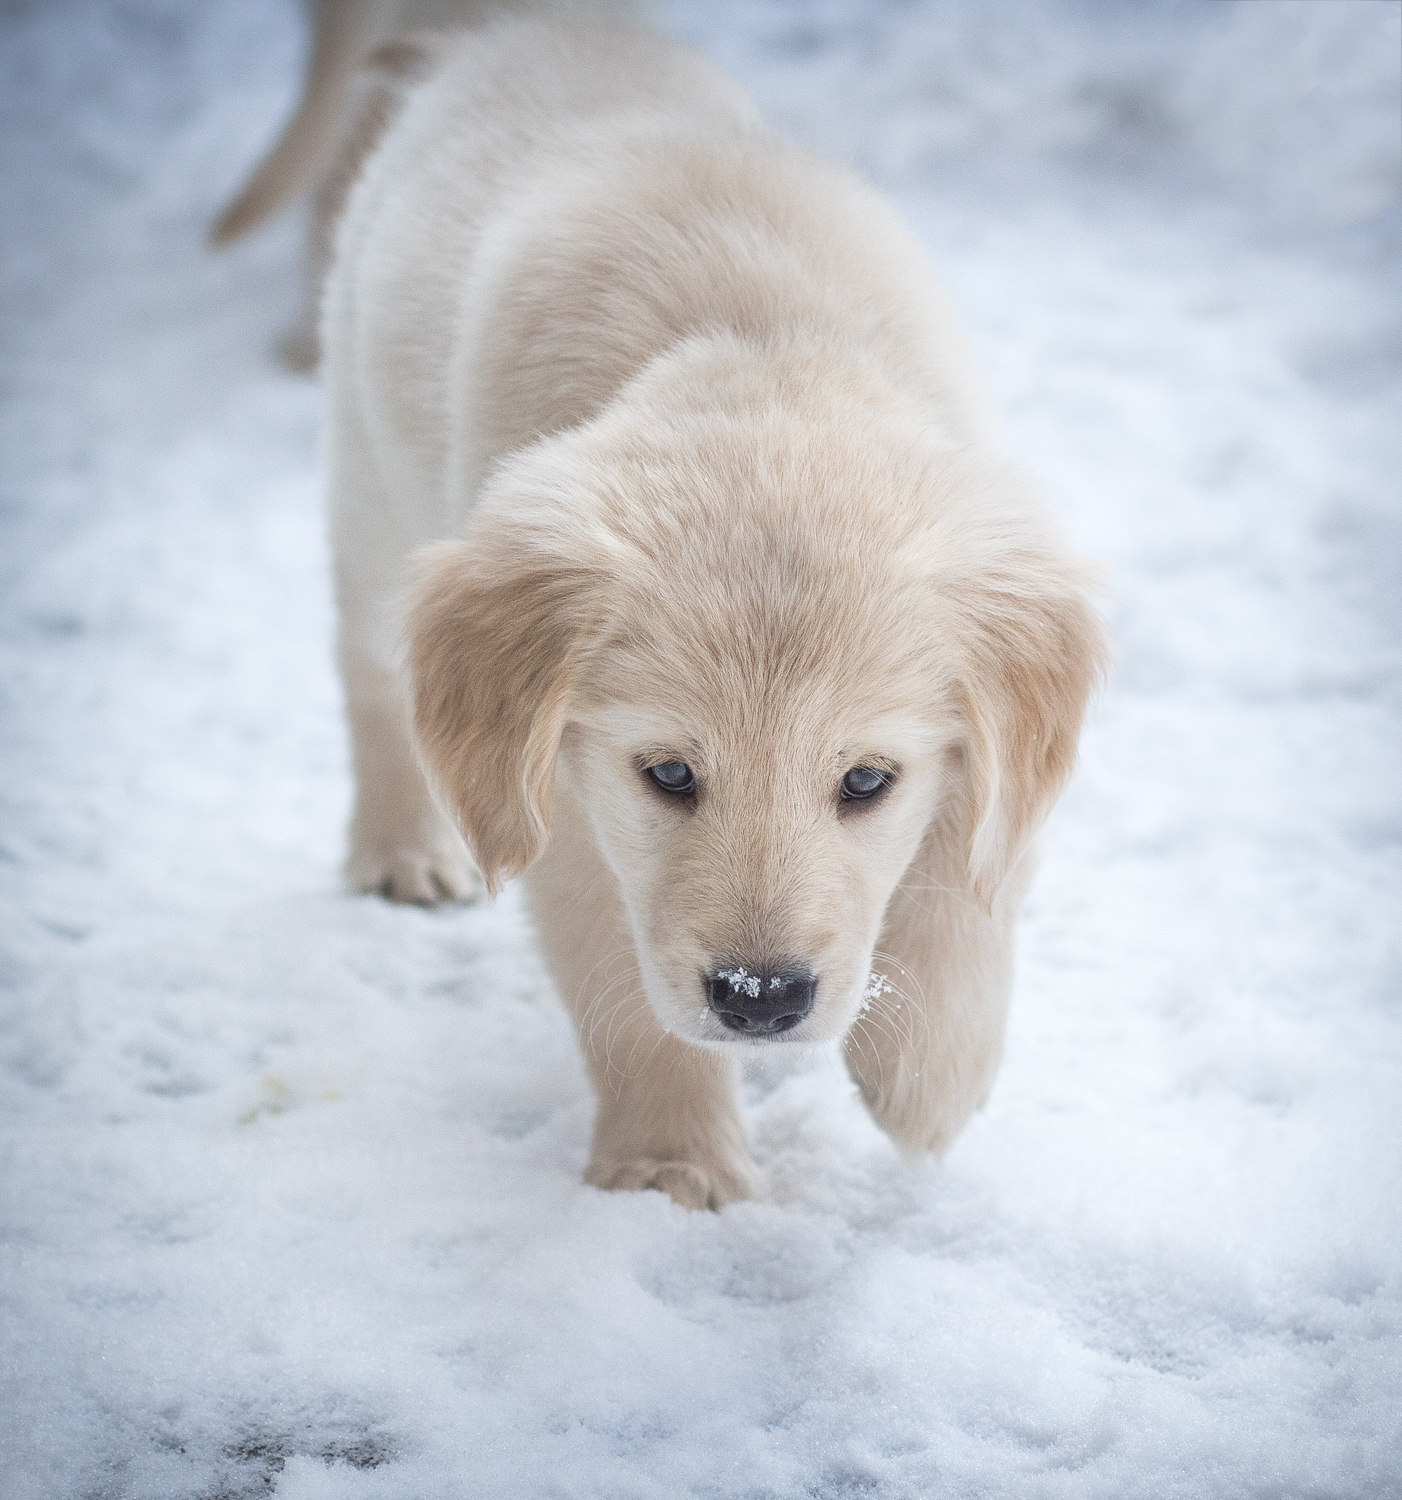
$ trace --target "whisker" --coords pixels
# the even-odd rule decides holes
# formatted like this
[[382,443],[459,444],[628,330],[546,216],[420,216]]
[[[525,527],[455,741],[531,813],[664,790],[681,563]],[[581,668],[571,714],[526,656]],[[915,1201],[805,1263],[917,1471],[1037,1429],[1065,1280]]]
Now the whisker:
[[601,966],[612,962],[622,955],[633,955],[634,951],[631,944],[616,949],[600,958],[591,967],[582,980],[577,991],[576,1000],[582,995],[589,982]]
[[[642,1030],[635,1041],[622,1070],[625,1081],[629,1080],[633,1077],[641,1075],[632,1075],[629,1071],[632,1063],[633,1057],[646,1034],[646,1030]],[[632,1014],[629,1019],[651,1019],[656,1026],[655,1018],[649,1014],[645,1016],[643,1012],[635,1010]],[[660,1043],[661,1029],[658,1028],[659,1034],[658,1041],[654,1043],[653,1052]],[[646,1067],[646,1059],[643,1066]]]
[[[587,1048],[592,1050],[594,1037],[601,1020],[600,1008],[607,997],[621,985],[627,984],[640,976],[640,970],[636,964],[631,966],[613,979],[594,997],[580,1022],[581,1029],[586,1018],[591,1021],[585,1043]],[[624,996],[609,1011],[607,1015],[611,1018],[618,1005],[623,1003]]]
[[881,950],[873,950],[873,958],[880,963],[893,966],[899,970],[901,975],[913,983],[918,991],[918,1005],[913,1002],[909,994],[900,986],[891,981],[893,990],[901,995],[907,1004],[918,1010],[927,1031],[929,1027],[928,1001],[924,986],[918,975],[894,955]]
[[[970,902],[975,900],[972,891],[963,886],[950,886],[943,884],[932,871],[917,868],[913,865],[908,867],[897,886],[897,890],[949,894]],[[910,880],[912,876],[926,883],[916,885]]]
[[[633,1076],[642,1076],[646,1071],[666,1035],[666,1033],[658,1026],[658,1033],[652,1047],[640,1067],[638,1074]],[[627,1065],[631,1065],[632,1054],[631,1053]],[[636,1050],[637,1042],[634,1048]]]
[[855,1035],[860,1027],[862,1033],[859,1040],[864,1058],[869,1047],[870,1052],[876,1063],[878,1073],[879,1089],[884,1096],[885,1091],[884,1068],[882,1063],[880,1050],[871,1039],[868,1034],[868,1029],[865,1015],[859,1017],[850,1030],[848,1035]]

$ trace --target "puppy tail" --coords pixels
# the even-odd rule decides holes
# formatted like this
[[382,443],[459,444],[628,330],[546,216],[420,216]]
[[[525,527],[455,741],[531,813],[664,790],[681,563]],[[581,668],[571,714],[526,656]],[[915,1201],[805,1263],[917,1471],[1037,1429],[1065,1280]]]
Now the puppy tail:
[[226,246],[249,232],[309,185],[328,167],[343,128],[352,81],[367,45],[374,42],[373,0],[319,0],[315,13],[315,34],[302,97],[294,116],[238,194],[229,202],[212,225],[207,239],[213,248]]

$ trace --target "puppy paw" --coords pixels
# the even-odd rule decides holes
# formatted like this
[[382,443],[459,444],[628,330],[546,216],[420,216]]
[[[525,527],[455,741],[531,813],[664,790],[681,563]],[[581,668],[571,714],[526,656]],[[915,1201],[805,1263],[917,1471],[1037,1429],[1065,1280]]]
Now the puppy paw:
[[748,1175],[716,1167],[708,1171],[689,1161],[638,1158],[627,1162],[591,1165],[585,1174],[585,1180],[595,1186],[614,1191],[638,1191],[654,1189],[667,1193],[680,1206],[691,1209],[718,1208],[729,1202],[747,1199],[753,1195],[753,1184]]
[[477,899],[482,890],[480,878],[465,850],[400,848],[386,853],[364,851],[353,853],[347,868],[348,879],[355,890],[380,894],[392,902],[431,906],[449,902],[467,903]]

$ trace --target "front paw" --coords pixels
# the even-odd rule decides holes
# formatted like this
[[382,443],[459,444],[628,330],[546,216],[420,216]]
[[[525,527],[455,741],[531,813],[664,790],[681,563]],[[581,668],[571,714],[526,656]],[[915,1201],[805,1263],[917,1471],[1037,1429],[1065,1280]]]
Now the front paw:
[[446,843],[423,848],[403,847],[386,850],[372,848],[354,850],[347,864],[347,878],[354,889],[379,894],[394,902],[431,906],[449,902],[472,902],[482,893],[480,878],[465,848],[446,847]]
[[754,1189],[753,1174],[748,1167],[713,1165],[706,1169],[693,1162],[640,1157],[628,1161],[592,1163],[585,1173],[585,1180],[594,1186],[613,1191],[638,1191],[654,1189],[667,1193],[680,1206],[691,1209],[717,1209],[727,1203],[752,1198]]

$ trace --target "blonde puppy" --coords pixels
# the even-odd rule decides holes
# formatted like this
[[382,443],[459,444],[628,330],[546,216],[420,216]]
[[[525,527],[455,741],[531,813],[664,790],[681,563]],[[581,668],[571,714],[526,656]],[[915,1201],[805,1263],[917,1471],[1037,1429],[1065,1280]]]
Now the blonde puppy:
[[[355,885],[416,902],[465,895],[474,877],[460,830],[488,886],[525,871],[529,905],[599,1098],[588,1181],[608,1188],[662,1188],[682,1204],[718,1206],[755,1190],[732,1077],[737,1051],[841,1040],[870,1111],[903,1149],[941,1152],[987,1095],[1000,1057],[1011,981],[1013,920],[1030,872],[1029,844],[1067,777],[1104,648],[1079,564],[1057,537],[1025,479],[993,452],[971,360],[908,233],[870,189],[775,138],[733,86],[698,56],[650,35],[565,24],[513,23],[444,41],[354,187],[325,307],[331,504],[343,671],[358,782],[348,870]],[[405,683],[399,602],[413,573]]]

